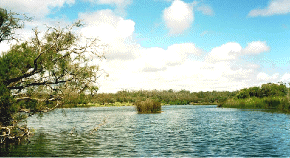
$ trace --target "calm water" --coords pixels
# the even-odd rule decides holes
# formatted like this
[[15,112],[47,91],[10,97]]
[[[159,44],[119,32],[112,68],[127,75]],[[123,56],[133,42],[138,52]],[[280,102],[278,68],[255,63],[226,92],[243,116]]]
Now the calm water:
[[[216,157],[223,156],[261,156],[265,157],[274,156],[290,156],[290,115],[257,111],[216,108],[216,106],[186,106],[162,106],[164,112],[160,114],[137,114],[134,107],[102,107],[90,108],[58,109],[45,114],[41,117],[36,115],[27,119],[28,127],[35,129],[35,135],[30,138],[30,143],[12,147],[5,152],[1,148],[1,156],[69,156],[80,157],[85,156],[112,157],[110,156],[119,157],[123,156],[132,157],[148,157],[157,156],[161,157],[176,156],[190,157],[195,156],[212,156]],[[92,129],[99,127],[97,131]]]

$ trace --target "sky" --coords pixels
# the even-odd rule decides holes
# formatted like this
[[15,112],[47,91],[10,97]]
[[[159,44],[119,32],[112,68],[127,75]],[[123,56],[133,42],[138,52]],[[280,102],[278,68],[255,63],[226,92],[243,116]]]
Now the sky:
[[[27,22],[24,29],[15,31],[25,40],[31,38],[33,28],[37,27],[41,31],[45,31],[47,25],[55,25],[70,24],[81,19],[85,25],[78,32],[86,38],[96,38],[108,46],[105,52],[106,59],[100,62],[95,59],[94,64],[99,65],[110,76],[100,78],[96,83],[99,87],[99,92],[109,92],[114,93],[121,90],[167,90],[172,89],[176,91],[183,90],[188,90],[192,92],[207,91],[233,91],[267,83],[290,82],[290,0],[245,0],[241,1],[225,0],[200,0],[196,1],[188,0],[0,0],[0,7],[19,13],[24,13],[28,16],[33,18],[32,22]],[[0,52],[8,51],[12,43],[0,43]]]

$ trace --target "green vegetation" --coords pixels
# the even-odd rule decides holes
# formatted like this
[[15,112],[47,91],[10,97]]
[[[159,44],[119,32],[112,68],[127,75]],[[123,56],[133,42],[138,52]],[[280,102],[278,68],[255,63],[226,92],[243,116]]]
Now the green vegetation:
[[13,36],[15,35],[15,31],[16,29],[20,29],[24,27],[24,22],[27,21],[28,21],[32,20],[24,15],[21,15],[17,13],[12,12],[8,12],[8,11],[2,8],[0,8],[0,43],[3,41],[8,41],[17,39]]
[[188,104],[195,105],[216,105],[221,102],[223,102],[227,99],[235,96],[238,92],[219,92],[215,91],[211,92],[192,92],[184,90],[179,91],[167,90],[154,90],[148,91],[150,90],[128,91],[124,90],[116,93],[100,93],[92,95],[89,94],[85,95],[80,95],[76,96],[70,95],[71,96],[63,107],[78,107],[80,103],[84,107],[88,107],[94,104],[97,106],[102,106],[106,105],[110,106],[118,102],[123,104],[126,103],[132,105],[138,101],[144,101],[148,98],[152,99],[159,102],[163,105],[190,105]]
[[148,98],[144,101],[139,101],[135,103],[136,105],[136,106],[138,113],[161,113],[161,103]]
[[[33,30],[34,34],[33,38],[24,42],[13,45],[9,51],[3,52],[0,56],[0,128],[3,132],[18,129],[17,123],[26,116],[20,115],[19,112],[26,112],[30,115],[39,112],[45,112],[56,108],[63,107],[67,108],[78,107],[107,106],[131,106],[135,104],[139,113],[156,113],[161,112],[161,105],[204,105],[217,104],[221,107],[248,108],[267,109],[274,109],[286,112],[290,112],[288,90],[284,84],[265,84],[260,87],[252,87],[233,92],[219,92],[215,91],[209,92],[192,92],[185,90],[178,91],[168,90],[150,90],[129,91],[125,90],[114,93],[103,93],[97,94],[98,89],[95,85],[96,80],[104,73],[97,65],[88,64],[92,57],[100,60],[104,58],[104,54],[100,51],[104,46],[98,44],[98,39],[86,39],[87,43],[81,45],[80,37],[75,34],[73,29],[82,26],[81,22],[77,22],[64,28],[56,27],[48,27],[42,39],[39,37],[40,33],[37,29]],[[9,13],[4,9],[0,9],[0,42],[15,40],[14,34],[15,30],[23,28],[24,22],[30,19],[15,13]],[[17,131],[12,134],[2,134],[1,141],[7,138],[17,138]]]
[[[64,28],[56,27],[48,27],[42,39],[40,36],[40,32],[36,29],[33,30],[34,34],[33,38],[21,43],[18,43],[12,46],[9,51],[1,53],[0,60],[0,127],[14,129],[17,125],[18,120],[25,117],[19,117],[18,112],[23,111],[33,114],[37,112],[42,112],[51,110],[55,108],[60,107],[69,101],[70,93],[77,98],[82,97],[89,92],[92,96],[98,88],[94,86],[95,82],[102,74],[102,72],[97,65],[87,64],[93,58],[102,60],[105,57],[101,51],[103,46],[98,44],[98,39],[88,39],[87,43],[81,44],[80,37],[75,34],[73,29],[82,26],[81,22],[77,22]],[[0,42],[15,40],[14,35],[15,30],[23,27],[24,21],[15,13],[9,13],[4,9],[0,8]],[[1,136],[1,140],[12,137],[11,133],[10,135]]]
[[219,105],[219,107],[235,108],[256,109],[270,109],[279,111],[284,112],[290,112],[290,105],[288,93],[288,89],[285,84],[279,83],[281,84],[277,84],[269,83],[268,84],[264,84],[260,87],[253,87],[240,90],[236,96],[227,100]]

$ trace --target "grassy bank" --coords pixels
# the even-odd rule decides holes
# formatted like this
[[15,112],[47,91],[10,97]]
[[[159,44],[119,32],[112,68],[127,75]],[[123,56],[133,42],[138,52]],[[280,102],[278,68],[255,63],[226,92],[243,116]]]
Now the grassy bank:
[[238,94],[234,97],[226,100],[226,101],[219,104],[218,107],[231,108],[252,109],[269,109],[282,112],[289,113],[290,111],[289,93],[288,90],[285,85],[281,84],[265,84],[260,87],[253,87],[240,90]]
[[271,109],[286,112],[288,113],[290,110],[289,102],[288,97],[283,97],[279,96],[281,97],[273,97],[257,98],[255,97],[243,99],[235,99],[233,98],[228,100],[224,103],[220,105],[219,106],[219,107],[230,108],[252,109]]

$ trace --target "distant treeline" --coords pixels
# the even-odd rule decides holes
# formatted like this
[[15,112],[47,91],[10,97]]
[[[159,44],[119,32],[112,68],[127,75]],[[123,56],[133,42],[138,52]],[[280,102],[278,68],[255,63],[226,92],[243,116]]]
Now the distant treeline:
[[161,103],[163,105],[204,105],[215,104],[221,107],[236,108],[259,109],[272,109],[285,112],[290,112],[289,92],[289,88],[287,88],[285,83],[280,83],[276,84],[272,83],[267,83],[269,84],[264,84],[258,87],[245,88],[238,91],[228,92],[230,91],[224,91],[220,92],[216,91],[208,92],[192,92],[185,90],[175,91],[171,89],[169,90],[148,90],[130,91],[126,90],[120,91],[116,93],[101,93],[93,95],[86,94],[76,95],[69,95],[65,101],[66,103],[64,107],[89,106],[96,106],[97,104],[101,106],[111,106],[132,105],[140,101],[144,101],[148,98]]
[[176,105],[199,104],[217,104],[222,102],[237,95],[238,91],[231,92],[227,91],[221,92],[216,91],[208,92],[192,92],[185,90],[177,91],[171,90],[148,90],[130,91],[126,90],[120,91],[116,93],[101,93],[93,95],[83,94],[79,96],[73,96],[71,95],[67,98],[66,103],[67,105],[88,104],[88,103],[104,105],[107,104],[113,104],[117,102],[122,103],[134,103],[140,101],[144,101],[149,98],[162,103],[164,105]]

